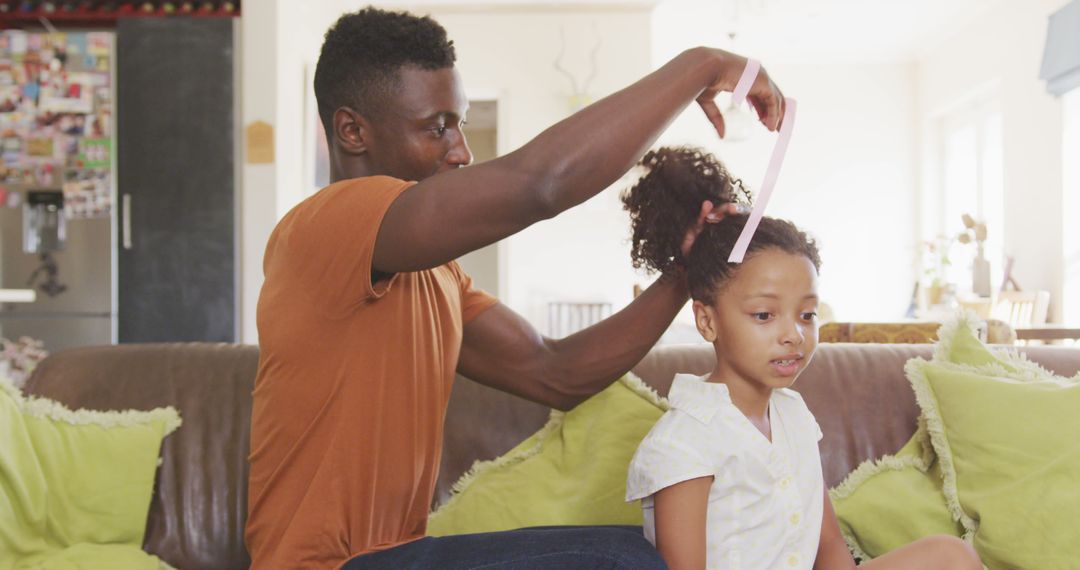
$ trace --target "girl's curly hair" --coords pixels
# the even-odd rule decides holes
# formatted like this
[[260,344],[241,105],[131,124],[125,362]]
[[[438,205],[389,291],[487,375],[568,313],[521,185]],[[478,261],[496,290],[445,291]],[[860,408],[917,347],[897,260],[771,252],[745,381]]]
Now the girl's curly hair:
[[681,251],[686,229],[696,222],[703,202],[708,199],[716,206],[726,203],[750,204],[750,194],[741,181],[733,177],[724,165],[711,154],[695,147],[684,146],[680,147],[665,147],[647,152],[638,164],[648,171],[631,187],[622,194],[623,207],[630,213],[632,232],[632,262],[634,267],[665,272],[685,263]]
[[[747,215],[730,215],[718,223],[707,223],[684,260],[681,251],[686,230],[697,221],[703,201],[710,200],[717,206],[726,203],[750,204],[750,194],[740,179],[735,179],[718,159],[701,149],[686,146],[676,148],[664,147],[646,154],[639,164],[648,170],[637,182],[622,194],[623,207],[630,213],[632,229],[632,246],[631,255],[634,266],[662,272],[671,270],[680,265],[686,267],[691,296],[696,300],[712,304],[716,293],[730,278],[739,264],[728,263],[727,259],[748,219]],[[747,250],[747,259],[754,252],[770,248],[808,257],[818,270],[821,263],[816,242],[789,221],[763,217]]]

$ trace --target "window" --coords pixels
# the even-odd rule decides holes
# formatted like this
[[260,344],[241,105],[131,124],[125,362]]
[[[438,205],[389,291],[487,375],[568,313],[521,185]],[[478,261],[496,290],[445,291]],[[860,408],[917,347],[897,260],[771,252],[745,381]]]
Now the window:
[[1063,322],[1070,324],[1080,323],[1080,228],[1075,219],[1080,209],[1080,164],[1076,159],[1080,154],[1080,88],[1071,91],[1063,96],[1064,118],[1063,163],[1064,167],[1063,180],[1063,233],[1064,275],[1062,307],[1063,311]]
[[[995,99],[985,99],[944,116],[939,122],[940,167],[938,221],[935,233],[940,235],[955,236],[965,229],[961,217],[967,213],[988,226],[987,239],[984,246],[984,256],[992,263],[991,286],[997,287],[1002,277],[1004,230],[1004,186],[1001,115]],[[971,264],[977,249],[972,245],[954,244],[949,256],[952,264],[948,269],[947,280],[958,285],[959,292],[970,291],[972,282]]]

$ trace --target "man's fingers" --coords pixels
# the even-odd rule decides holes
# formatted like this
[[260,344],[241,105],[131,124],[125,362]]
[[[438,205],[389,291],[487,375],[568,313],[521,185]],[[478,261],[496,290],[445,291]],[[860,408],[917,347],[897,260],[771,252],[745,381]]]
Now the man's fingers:
[[764,124],[768,129],[768,124],[765,122],[768,115],[767,107],[763,100],[756,97],[750,100],[755,113],[760,122]]
[[702,204],[696,224],[696,227],[702,227],[706,219],[710,217],[710,216],[714,210],[714,206],[712,202],[708,200],[704,200]]
[[729,202],[711,209],[705,217],[705,221],[709,223],[717,223],[721,221],[727,216],[731,215],[744,214],[748,213],[748,208],[739,204]]
[[713,125],[720,138],[725,137],[726,128],[723,116],[712,95],[705,95],[698,99],[698,102],[708,119]]
[[760,121],[771,131],[775,131],[779,130],[779,125],[782,112],[783,99],[779,95],[778,91],[771,88],[768,92],[759,99],[755,100],[755,107],[758,112]]
[[778,87],[771,80],[767,72],[762,67],[755,82],[749,98],[757,113],[760,121],[771,131],[779,131],[784,109],[784,98]]

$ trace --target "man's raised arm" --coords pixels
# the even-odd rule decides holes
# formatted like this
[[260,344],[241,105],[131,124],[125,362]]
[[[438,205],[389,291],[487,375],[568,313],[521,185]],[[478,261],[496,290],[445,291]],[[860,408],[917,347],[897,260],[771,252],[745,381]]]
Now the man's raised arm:
[[[747,59],[725,51],[706,48],[693,48],[626,88],[603,99],[547,129],[523,147],[507,155],[473,167],[451,171],[424,179],[397,198],[383,219],[375,245],[373,267],[382,274],[430,269],[511,235],[543,219],[547,219],[596,195],[630,169],[665,128],[692,101],[697,100],[722,137],[724,124],[713,99],[718,92],[732,90],[741,74]],[[748,96],[767,128],[778,129],[784,97],[762,69]]]

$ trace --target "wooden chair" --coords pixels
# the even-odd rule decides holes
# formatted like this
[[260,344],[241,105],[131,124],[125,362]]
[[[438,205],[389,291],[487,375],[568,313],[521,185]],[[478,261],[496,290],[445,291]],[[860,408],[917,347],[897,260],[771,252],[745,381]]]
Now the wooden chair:
[[612,314],[612,304],[605,302],[550,302],[548,306],[548,334],[553,338],[563,338],[599,322]]
[[1008,323],[1015,328],[1031,327],[1045,324],[1047,319],[1050,295],[1049,291],[1000,291],[991,310],[991,317]]

